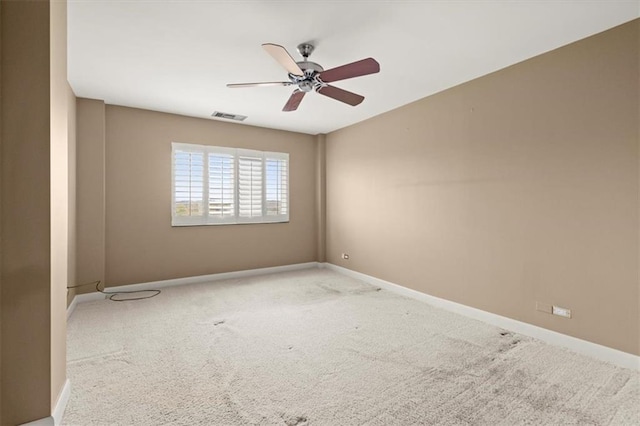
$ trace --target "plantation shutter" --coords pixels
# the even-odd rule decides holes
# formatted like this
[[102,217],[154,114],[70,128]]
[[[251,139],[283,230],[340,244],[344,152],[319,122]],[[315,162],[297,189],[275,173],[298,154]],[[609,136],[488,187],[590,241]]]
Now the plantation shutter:
[[173,142],[172,147],[172,207],[172,226],[208,225],[242,223],[287,222],[289,218],[289,154],[224,147],[179,143]]
[[238,212],[239,220],[243,221],[247,221],[246,219],[263,217],[263,157],[262,152],[238,149]]
[[173,215],[177,217],[190,218],[201,218],[205,215],[204,206],[204,176],[205,168],[203,152],[181,149],[174,149],[173,162],[174,183],[173,190],[174,207],[173,211]]
[[208,157],[209,159],[208,169],[209,173],[209,217],[213,219],[217,218],[221,219],[235,217],[235,163],[233,154],[219,153],[209,153]]
[[288,220],[288,184],[289,180],[288,167],[288,154],[278,153],[265,153],[266,181],[266,215],[273,217],[286,217]]

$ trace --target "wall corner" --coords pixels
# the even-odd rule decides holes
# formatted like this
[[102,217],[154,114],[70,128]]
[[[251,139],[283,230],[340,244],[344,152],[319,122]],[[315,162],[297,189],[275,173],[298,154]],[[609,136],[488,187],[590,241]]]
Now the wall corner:
[[316,198],[315,202],[316,214],[317,253],[316,260],[319,262],[326,262],[326,134],[318,134],[315,141],[316,145]]

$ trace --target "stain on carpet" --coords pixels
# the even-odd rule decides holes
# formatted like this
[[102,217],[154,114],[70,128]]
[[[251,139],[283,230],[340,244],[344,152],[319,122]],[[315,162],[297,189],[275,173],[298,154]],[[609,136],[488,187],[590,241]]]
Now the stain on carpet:
[[308,421],[307,417],[303,416],[291,416],[287,417],[283,416],[283,420],[284,420],[286,426],[304,426],[308,425]]

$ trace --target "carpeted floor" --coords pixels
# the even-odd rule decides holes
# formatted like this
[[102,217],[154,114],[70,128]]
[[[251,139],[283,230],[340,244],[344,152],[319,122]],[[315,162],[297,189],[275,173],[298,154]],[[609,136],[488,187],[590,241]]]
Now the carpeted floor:
[[68,375],[73,390],[63,420],[68,425],[360,425],[409,425],[413,424],[480,425],[546,424],[551,425],[640,425],[640,374],[589,358],[409,299],[327,270],[311,269],[295,272],[163,289],[162,294],[149,300],[122,303],[103,301],[79,304],[68,323]]

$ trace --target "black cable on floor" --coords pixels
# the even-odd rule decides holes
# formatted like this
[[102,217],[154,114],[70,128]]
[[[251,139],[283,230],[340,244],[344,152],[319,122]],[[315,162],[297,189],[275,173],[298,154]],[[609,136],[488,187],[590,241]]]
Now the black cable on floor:
[[[101,293],[107,295],[109,300],[118,302],[148,299],[156,296],[161,293],[161,290],[140,290],[126,291],[108,292],[104,291],[104,286],[101,290],[100,285],[102,281],[98,280],[93,282],[81,284],[73,286],[67,286],[67,290],[73,288],[77,288],[95,284],[96,290]],[[153,293],[146,296],[126,298],[117,298],[118,295],[125,294],[135,294],[138,293]]]

